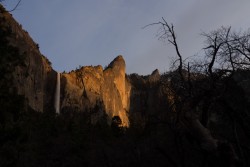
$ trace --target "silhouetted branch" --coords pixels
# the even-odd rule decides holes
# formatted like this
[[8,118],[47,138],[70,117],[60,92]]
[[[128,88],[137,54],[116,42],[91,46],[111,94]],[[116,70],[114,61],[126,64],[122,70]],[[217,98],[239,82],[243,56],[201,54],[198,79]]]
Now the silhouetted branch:
[[208,71],[211,77],[213,73],[213,70],[212,70],[215,63],[216,58],[219,53],[219,51],[224,44],[228,43],[228,39],[231,28],[232,27],[227,28],[221,27],[223,28],[216,31],[214,31],[208,34],[206,33],[202,33],[202,37],[203,36],[207,38],[207,42],[209,46],[208,46],[202,49],[206,50],[210,50],[207,52],[207,56],[212,58],[208,66]]
[[[13,9],[9,10],[8,11],[8,12],[12,12],[15,11],[20,4],[22,0],[19,0],[16,5],[15,5]],[[0,3],[4,2],[6,0],[0,0]]]
[[167,21],[162,17],[162,21],[160,21],[156,23],[152,23],[145,26],[142,28],[145,28],[149,26],[156,25],[161,25],[163,29],[163,33],[161,34],[159,38],[162,39],[167,39],[168,42],[172,44],[175,48],[178,57],[177,61],[179,61],[179,63],[178,70],[182,81],[184,81],[183,72],[182,74],[183,65],[183,61],[181,53],[180,53],[178,44],[176,39],[176,35],[175,33],[173,24],[169,25]]
[[17,9],[17,8],[21,2],[21,0],[19,0],[15,7],[11,10],[8,12],[12,12]]
[[213,68],[216,67],[220,71],[231,71],[231,74],[232,73],[238,69],[249,69],[250,67],[250,33],[249,31],[244,33],[238,32],[233,32],[231,31],[231,27],[225,28],[226,27],[221,27],[221,28],[215,31],[213,31],[209,33],[204,33],[202,34],[206,39],[207,46],[203,48],[205,51],[205,56],[209,63],[206,65],[206,69],[210,76],[214,75],[213,74]]

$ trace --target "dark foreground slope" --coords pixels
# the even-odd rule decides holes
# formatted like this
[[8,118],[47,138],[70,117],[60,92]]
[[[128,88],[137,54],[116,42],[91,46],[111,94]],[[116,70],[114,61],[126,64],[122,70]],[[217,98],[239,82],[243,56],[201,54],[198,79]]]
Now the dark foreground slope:
[[170,166],[177,167],[194,166],[198,167],[203,166],[207,167],[218,166],[250,166],[249,158],[250,152],[250,71],[237,71],[233,75],[220,77],[212,81],[208,76],[199,74],[192,74],[191,80],[182,82],[177,72],[171,72],[161,76],[157,70],[147,76],[142,76],[135,74],[125,75],[125,62],[121,56],[117,57],[105,70],[101,66],[93,67],[83,67],[69,73],[61,73],[61,114],[56,114],[53,106],[56,81],[56,73],[51,67],[49,62],[39,51],[39,47],[10,15],[0,5],[0,126],[0,166],[71,166],[144,166]]

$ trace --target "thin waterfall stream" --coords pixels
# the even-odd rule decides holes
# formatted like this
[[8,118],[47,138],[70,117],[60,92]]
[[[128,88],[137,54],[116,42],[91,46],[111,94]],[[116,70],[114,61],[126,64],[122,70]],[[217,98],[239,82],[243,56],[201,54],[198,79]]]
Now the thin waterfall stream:
[[56,113],[58,113],[59,115],[60,111],[60,74],[58,71],[57,76],[57,82],[56,86],[55,99],[55,107]]

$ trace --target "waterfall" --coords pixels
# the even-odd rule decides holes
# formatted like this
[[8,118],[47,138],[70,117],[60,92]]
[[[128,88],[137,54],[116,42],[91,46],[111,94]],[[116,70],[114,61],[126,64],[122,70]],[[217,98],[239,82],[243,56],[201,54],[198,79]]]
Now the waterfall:
[[59,115],[60,111],[60,74],[58,71],[57,76],[57,82],[56,86],[55,99],[55,107],[56,113],[58,113]]

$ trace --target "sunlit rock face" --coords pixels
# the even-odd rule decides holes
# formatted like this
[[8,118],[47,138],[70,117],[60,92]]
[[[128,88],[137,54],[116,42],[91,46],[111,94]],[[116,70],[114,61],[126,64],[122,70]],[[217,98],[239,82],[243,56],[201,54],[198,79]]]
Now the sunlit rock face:
[[[97,108],[101,111],[96,113],[93,119],[93,123],[106,112],[110,124],[113,116],[118,116],[121,118],[123,126],[129,126],[128,113],[129,109],[130,85],[127,81],[125,72],[126,68],[125,62],[122,56],[117,56],[105,70],[101,66],[91,67],[93,66],[88,66],[66,73],[62,73],[60,79],[60,93],[58,96],[60,99],[60,105],[59,107],[61,112],[68,111],[92,111]],[[19,95],[23,95],[29,107],[36,111],[42,112],[55,110],[55,95],[57,79],[57,72],[53,70],[48,60],[40,53],[38,44],[33,41],[27,32],[23,30],[21,26],[15,21],[9,13],[3,11],[0,14],[0,18],[1,30],[8,32],[8,43],[17,49],[18,54],[22,57],[18,65],[9,65],[13,66],[13,72],[10,74],[13,75],[12,91],[16,91]]]
[[69,73],[62,73],[61,83],[62,95],[62,102],[61,109],[62,111],[66,110],[75,111],[85,111],[85,110],[90,108],[95,105],[98,100],[100,100],[101,86],[103,83],[103,71],[101,66],[91,67],[93,66],[85,66],[87,67],[82,67],[82,68],[75,71],[73,71]]
[[125,62],[122,56],[117,56],[104,71],[101,66],[92,67],[92,66],[83,67],[74,71],[67,73],[62,74],[62,103],[61,110],[67,110],[84,111],[92,108],[102,103],[105,111],[109,118],[109,124],[113,116],[118,116],[121,118],[123,126],[129,126],[129,121],[127,111],[129,111],[129,106],[130,84],[126,81],[125,68]]
[[125,62],[122,56],[118,56],[113,60],[104,72],[104,79],[105,83],[102,88],[103,94],[102,93],[104,104],[105,104],[105,108],[109,117],[112,117],[117,115],[120,116],[121,120],[122,120],[123,126],[128,126],[129,122],[127,112],[129,109],[128,107],[130,88],[126,82],[125,73]]
[[[60,111],[63,112],[67,111],[71,112],[77,111],[82,112],[97,109],[101,111],[94,114],[93,123],[101,116],[105,113],[108,115],[110,124],[113,116],[119,116],[122,121],[122,126],[129,126],[129,112],[136,112],[148,107],[147,103],[152,104],[158,99],[153,96],[155,89],[152,89],[152,83],[159,81],[159,70],[154,71],[146,80],[142,79],[144,83],[141,88],[137,80],[131,82],[131,78],[126,75],[126,65],[122,56],[118,56],[104,69],[100,66],[88,66],[66,73],[62,73],[60,77],[60,93],[58,96],[60,99]],[[10,45],[17,48],[19,54],[24,56],[22,64],[14,66],[13,77],[13,91],[16,91],[20,95],[24,95],[28,105],[26,105],[36,111],[42,112],[55,110],[55,96],[57,81],[57,72],[53,70],[49,61],[40,53],[38,44],[33,41],[27,32],[23,30],[21,26],[16,22],[8,12],[0,12],[1,26],[1,30],[10,32],[8,39]],[[153,111],[155,111],[155,105],[149,105]],[[143,89],[146,85],[151,85],[149,88]],[[150,97],[147,95],[149,90]]]

